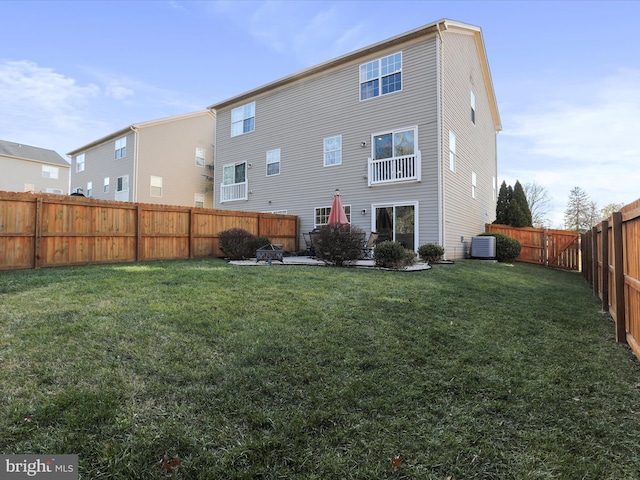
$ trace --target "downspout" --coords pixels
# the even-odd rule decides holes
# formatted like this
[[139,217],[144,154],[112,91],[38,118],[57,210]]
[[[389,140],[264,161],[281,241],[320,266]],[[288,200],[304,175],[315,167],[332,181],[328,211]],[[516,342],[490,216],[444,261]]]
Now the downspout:
[[133,131],[135,135],[134,139],[135,145],[133,171],[134,169],[134,181],[129,183],[133,188],[133,201],[135,204],[138,200],[138,182],[139,184],[138,172],[139,160],[138,162],[139,154],[139,139],[138,130],[135,126],[131,126],[131,130]]
[[445,200],[444,191],[445,187],[443,161],[444,163],[443,134],[442,102],[441,98],[442,94],[441,76],[442,72],[441,63],[441,49],[443,48],[442,35],[440,28],[440,23],[437,23],[438,39],[436,51],[436,87],[437,93],[436,97],[437,119],[439,126],[437,129],[437,137],[438,159],[437,165],[438,175],[438,223],[440,227],[438,234],[438,244],[444,247],[445,232],[444,205]]

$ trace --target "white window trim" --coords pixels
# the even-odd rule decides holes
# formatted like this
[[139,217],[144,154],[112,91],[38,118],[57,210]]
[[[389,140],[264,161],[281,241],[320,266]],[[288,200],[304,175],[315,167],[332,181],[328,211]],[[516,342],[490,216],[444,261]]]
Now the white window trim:
[[[403,56],[403,52],[399,51],[364,63],[359,65],[358,69],[359,79],[358,87],[359,89],[359,100],[364,101],[402,91],[404,86],[403,65],[404,61]],[[400,89],[386,93],[382,93],[382,78],[397,74],[399,73],[401,78],[401,84]],[[399,54],[400,56],[400,69],[383,75],[382,70],[382,60],[386,58],[392,57]],[[362,84],[378,79],[378,95],[374,95],[366,98],[362,98]],[[375,62],[378,62],[377,70],[378,68],[378,76],[367,79],[366,76],[363,80],[362,68]]]
[[457,161],[456,154],[456,136],[450,129],[449,134],[449,167],[450,171],[455,172],[456,170],[456,165]]
[[115,142],[115,146],[114,157],[116,160],[122,158],[126,157],[127,153],[126,154],[127,142],[127,138],[126,136],[116,139]]
[[476,199],[477,180],[477,176],[475,172],[472,172],[471,174],[472,198]]
[[[120,193],[123,192],[128,192],[129,190],[129,175],[124,175],[116,178],[116,192]],[[126,182],[126,188],[118,189],[118,180],[119,180],[122,179],[121,184],[125,184]]]
[[104,177],[103,186],[103,193],[109,193],[110,187],[110,177]]
[[419,213],[419,201],[397,201],[399,202],[383,203],[371,204],[371,231],[375,231],[376,225],[376,208],[394,207],[393,208],[405,206],[414,206],[414,244],[417,252],[418,245],[420,245],[419,240],[419,229],[418,225]]
[[[234,137],[246,134],[255,131],[256,103],[257,102],[253,101],[235,108],[231,110],[231,137]],[[251,118],[254,118],[253,124],[253,128],[250,130],[244,131],[244,121]],[[245,107],[251,106],[253,112],[253,116],[245,116]],[[237,112],[241,110],[242,114],[240,120],[233,121],[234,112]],[[243,129],[239,132],[234,134],[234,125],[240,124],[241,122]]]
[[[323,139],[323,167],[331,167],[343,164],[342,163],[342,135],[334,135],[336,136],[327,137]],[[340,149],[327,150],[326,145],[326,140],[339,139],[340,145]],[[333,163],[327,163],[327,153],[333,153],[338,151],[340,154],[340,158],[339,162]]]
[[[266,152],[266,166],[265,173],[267,177],[280,175],[281,169],[281,148],[270,150]],[[273,165],[278,163],[278,168],[277,173],[269,173],[269,165]]]
[[[318,216],[318,210],[324,210],[324,212],[321,212],[320,217],[324,217],[328,220],[330,213],[331,209],[331,205],[326,206],[318,207],[314,207],[314,217],[313,215],[314,223],[314,228],[328,224],[326,223],[317,223]],[[351,225],[351,204],[343,204],[343,207],[348,220]]]
[[59,179],[59,168],[48,165],[42,165],[42,177],[44,178],[55,179]]
[[84,171],[85,167],[85,155],[84,153],[77,156],[76,157],[76,173],[78,173]]
[[196,147],[195,160],[195,165],[199,167],[204,167],[206,162],[206,149],[200,147]]
[[[194,207],[199,208],[204,208],[205,206],[205,194],[201,193],[195,193],[194,196]],[[201,203],[201,205],[197,204]]]
[[473,91],[471,91],[470,94],[471,117],[471,120],[474,125],[476,122],[476,101]]
[[87,182],[87,197],[91,197],[93,194],[92,181],[88,181],[90,182]]
[[[163,194],[163,177],[150,175],[150,195],[151,197],[162,198]],[[159,193],[154,193],[154,188],[159,189]]]

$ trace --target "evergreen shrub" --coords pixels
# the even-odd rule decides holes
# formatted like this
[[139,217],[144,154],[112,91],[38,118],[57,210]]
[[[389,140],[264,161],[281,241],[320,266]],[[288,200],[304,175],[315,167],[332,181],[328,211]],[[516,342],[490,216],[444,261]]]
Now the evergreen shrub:
[[442,246],[432,243],[422,244],[418,249],[418,253],[423,260],[429,262],[434,262],[442,260],[445,250]]
[[340,266],[347,262],[357,260],[362,253],[363,244],[365,236],[364,231],[359,227],[347,224],[332,224],[321,226],[318,230],[314,245],[316,257],[328,263]]
[[378,266],[388,268],[399,269],[414,263],[416,255],[413,251],[406,249],[398,242],[388,240],[377,244],[374,250],[374,257],[375,265]]
[[496,259],[500,262],[514,262],[520,254],[521,250],[521,245],[519,241],[502,233],[492,232],[480,233],[480,236],[492,236],[496,238]]
[[255,235],[243,229],[237,228],[233,228],[220,232],[219,237],[219,245],[221,250],[232,260],[236,260],[248,258],[255,256],[255,249],[252,250],[252,242],[256,240]]

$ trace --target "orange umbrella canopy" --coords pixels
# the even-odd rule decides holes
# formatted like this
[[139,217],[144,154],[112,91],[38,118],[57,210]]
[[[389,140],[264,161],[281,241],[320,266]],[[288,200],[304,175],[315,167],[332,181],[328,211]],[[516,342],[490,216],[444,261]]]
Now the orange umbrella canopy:
[[349,222],[343,208],[340,191],[336,190],[335,192],[331,209],[328,219],[328,224],[348,224]]

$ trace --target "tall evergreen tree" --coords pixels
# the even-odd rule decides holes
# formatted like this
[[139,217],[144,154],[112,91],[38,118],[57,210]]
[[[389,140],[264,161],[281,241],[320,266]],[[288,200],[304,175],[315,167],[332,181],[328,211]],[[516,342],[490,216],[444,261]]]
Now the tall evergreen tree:
[[493,222],[496,224],[508,225],[508,216],[509,196],[507,184],[504,180],[500,187],[496,207],[496,220]]
[[516,227],[532,227],[532,216],[524,190],[518,179],[514,186],[509,205],[509,218],[510,222],[509,225]]

